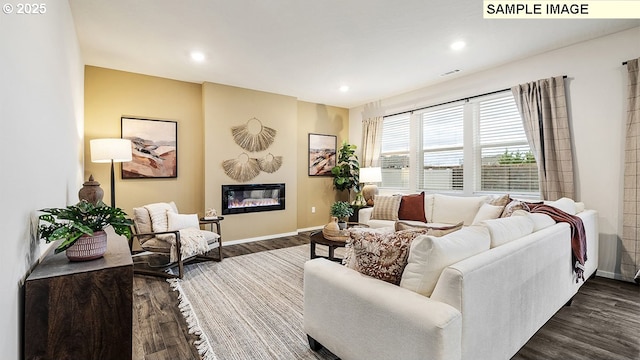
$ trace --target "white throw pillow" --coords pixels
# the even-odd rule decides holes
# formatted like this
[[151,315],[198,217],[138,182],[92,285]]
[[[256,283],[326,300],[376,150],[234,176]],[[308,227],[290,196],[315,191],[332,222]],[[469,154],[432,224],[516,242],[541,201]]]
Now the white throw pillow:
[[483,203],[473,220],[472,224],[478,224],[485,220],[495,219],[499,218],[502,213],[504,209],[504,206],[492,205],[488,203]]
[[527,216],[532,221],[534,225],[533,232],[535,232],[556,224],[555,220],[552,219],[549,215],[540,213],[530,213],[524,210],[516,210],[513,214],[513,216]]
[[571,215],[575,215],[576,213],[576,204],[573,200],[569,198],[563,197],[563,198],[553,201],[544,201],[545,204],[548,205],[552,206]]
[[168,227],[168,222],[167,213],[174,213],[174,208],[170,204],[166,203],[154,203],[143,206],[148,210],[151,221],[152,227],[153,232],[160,232],[167,231]]
[[456,196],[451,196],[439,194],[434,194],[434,201],[432,222],[455,224],[460,221],[464,221],[464,225],[471,225],[482,204],[487,201],[487,196],[468,197]]
[[443,270],[448,266],[489,249],[490,243],[489,231],[483,226],[470,226],[441,237],[426,235],[420,236],[414,239],[411,245],[407,264],[402,275],[400,286],[426,296],[431,295]]
[[199,220],[197,214],[178,214],[171,212],[167,212],[168,226],[168,231],[172,231],[184,229],[189,228],[199,228]]
[[502,245],[506,243],[522,237],[532,233],[534,226],[533,221],[527,216],[512,216],[510,217],[483,221],[481,224],[487,227],[489,231],[491,239],[491,248]]
[[425,216],[428,223],[433,221],[433,214],[434,198],[434,194],[425,194],[424,201]]

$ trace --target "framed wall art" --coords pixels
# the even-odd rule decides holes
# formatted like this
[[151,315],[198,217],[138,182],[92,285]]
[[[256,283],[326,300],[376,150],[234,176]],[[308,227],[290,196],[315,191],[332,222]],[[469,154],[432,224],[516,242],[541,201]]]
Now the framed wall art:
[[123,162],[121,173],[123,179],[155,178],[177,178],[177,121],[141,119],[137,118],[121,117],[121,128],[122,138],[131,140],[132,144],[132,162]]
[[331,176],[331,169],[335,166],[336,162],[337,136],[333,135],[328,135],[309,133],[309,145],[308,149],[309,159],[308,176]]

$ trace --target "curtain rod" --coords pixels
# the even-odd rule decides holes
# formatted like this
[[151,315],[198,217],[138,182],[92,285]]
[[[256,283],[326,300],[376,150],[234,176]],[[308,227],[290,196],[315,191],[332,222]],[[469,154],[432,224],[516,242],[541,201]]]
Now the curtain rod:
[[[390,117],[403,114],[410,113],[438,106],[444,105],[461,101],[467,101],[474,98],[491,95],[502,92],[510,90],[510,88],[505,88],[507,89],[498,90],[477,95],[467,97],[442,103],[436,104],[414,109],[383,116],[383,118]],[[563,79],[567,79],[567,75],[563,75]]]

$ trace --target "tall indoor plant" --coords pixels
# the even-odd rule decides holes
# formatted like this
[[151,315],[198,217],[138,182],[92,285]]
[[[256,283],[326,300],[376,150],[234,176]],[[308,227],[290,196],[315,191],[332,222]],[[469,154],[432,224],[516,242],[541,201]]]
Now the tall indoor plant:
[[130,238],[132,221],[127,218],[127,214],[121,209],[108,206],[101,201],[95,204],[83,200],[74,205],[70,205],[65,208],[48,208],[40,210],[46,214],[39,215],[39,220],[43,222],[39,227],[40,236],[47,242],[62,240],[54,253],[58,253],[66,250],[68,259],[75,261],[81,261],[95,259],[103,256],[106,250],[106,233],[104,229],[111,225],[117,234]]
[[359,175],[359,162],[356,154],[355,153],[356,145],[352,145],[344,141],[338,151],[338,158],[336,164],[331,170],[333,177],[333,183],[335,188],[340,191],[347,190],[349,199],[351,190],[358,194],[360,190]]

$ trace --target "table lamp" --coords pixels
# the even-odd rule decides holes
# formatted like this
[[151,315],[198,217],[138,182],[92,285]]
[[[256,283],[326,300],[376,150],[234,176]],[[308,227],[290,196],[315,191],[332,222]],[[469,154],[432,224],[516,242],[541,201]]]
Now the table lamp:
[[115,185],[114,162],[125,162],[132,161],[132,156],[131,141],[127,139],[113,138],[107,138],[103,139],[95,139],[90,141],[91,161],[95,163],[111,163],[111,206],[115,208]]
[[378,194],[378,189],[377,185],[371,183],[382,182],[381,167],[370,167],[368,168],[360,168],[359,178],[360,182],[365,184],[362,190],[362,194],[364,198],[367,203],[367,205],[372,206],[374,203],[374,196]]

